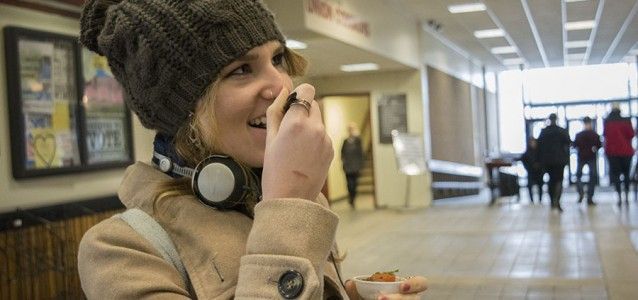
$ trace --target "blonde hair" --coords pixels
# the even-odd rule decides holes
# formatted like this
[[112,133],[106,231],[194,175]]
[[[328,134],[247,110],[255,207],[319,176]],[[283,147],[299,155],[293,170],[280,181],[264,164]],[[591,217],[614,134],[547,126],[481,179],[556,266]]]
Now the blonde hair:
[[[193,168],[201,161],[214,154],[221,154],[217,137],[218,129],[217,119],[215,113],[214,104],[220,80],[219,76],[213,83],[208,86],[203,96],[198,102],[197,106],[186,124],[179,128],[174,138],[173,145],[177,153],[184,161],[186,166]],[[154,198],[153,208],[156,210],[161,201],[174,197],[188,195],[193,195],[190,178],[178,178],[161,184]],[[300,55],[291,49],[285,48],[284,53],[284,68],[291,77],[304,76],[307,65],[307,61]],[[252,215],[252,209],[258,200],[255,194],[246,204],[248,210]]]

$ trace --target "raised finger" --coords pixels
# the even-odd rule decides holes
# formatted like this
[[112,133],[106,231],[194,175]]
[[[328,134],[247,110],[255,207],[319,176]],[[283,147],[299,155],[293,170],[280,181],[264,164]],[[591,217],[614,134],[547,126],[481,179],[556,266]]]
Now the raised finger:
[[315,106],[313,102],[315,94],[315,90],[313,86],[307,83],[303,83],[295,88],[293,92],[296,92],[296,98],[300,100],[306,101],[310,105],[308,112],[302,104],[296,105],[290,105],[289,111],[294,109],[298,111],[303,112],[308,115],[312,115],[312,110],[313,110],[312,106]]
[[283,108],[289,93],[288,89],[284,87],[281,90],[279,94],[270,106],[267,111],[267,141],[272,141],[277,134],[282,120],[284,115]]

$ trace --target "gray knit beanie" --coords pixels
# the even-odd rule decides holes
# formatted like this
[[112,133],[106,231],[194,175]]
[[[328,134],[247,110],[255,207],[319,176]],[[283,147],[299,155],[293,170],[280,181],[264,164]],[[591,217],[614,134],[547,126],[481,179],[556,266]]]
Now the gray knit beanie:
[[92,51],[107,57],[112,71],[116,78],[124,87],[126,104],[137,114],[143,126],[172,136],[187,121],[189,114],[195,110],[197,100],[202,97],[206,89],[217,77],[221,69],[253,48],[274,40],[285,43],[285,39],[275,23],[273,16],[259,0],[87,0],[82,12],[80,42]]

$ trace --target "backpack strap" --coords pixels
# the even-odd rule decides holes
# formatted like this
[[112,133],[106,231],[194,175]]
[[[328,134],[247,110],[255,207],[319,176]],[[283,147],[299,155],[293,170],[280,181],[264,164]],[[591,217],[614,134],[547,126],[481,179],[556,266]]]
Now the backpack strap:
[[145,212],[137,208],[133,208],[114,216],[123,220],[137,232],[152,244],[155,249],[160,253],[164,260],[172,264],[179,273],[189,289],[191,291],[191,284],[185,268],[173,243],[169,235],[155,219]]

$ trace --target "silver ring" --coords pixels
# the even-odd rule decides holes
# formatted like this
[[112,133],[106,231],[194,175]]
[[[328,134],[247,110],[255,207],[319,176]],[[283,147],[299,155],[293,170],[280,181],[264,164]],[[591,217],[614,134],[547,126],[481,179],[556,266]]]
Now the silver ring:
[[311,104],[309,101],[297,98],[290,103],[290,106],[295,105],[299,105],[304,107],[308,114],[310,114]]

